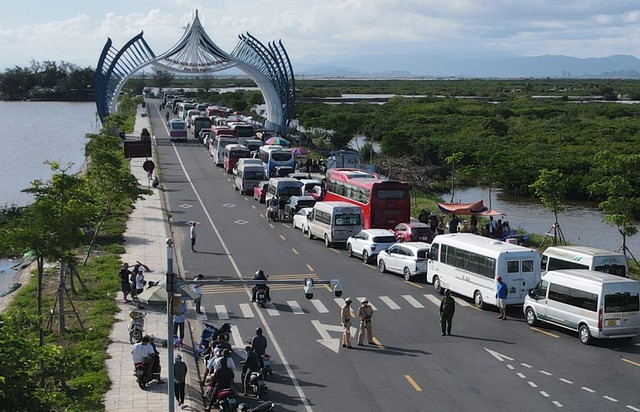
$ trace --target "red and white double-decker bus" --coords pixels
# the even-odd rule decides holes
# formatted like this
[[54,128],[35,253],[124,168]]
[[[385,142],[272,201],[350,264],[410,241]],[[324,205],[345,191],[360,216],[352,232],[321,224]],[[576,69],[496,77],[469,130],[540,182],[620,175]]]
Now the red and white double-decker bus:
[[344,201],[360,206],[363,212],[364,228],[378,228],[389,229],[400,223],[410,222],[410,192],[408,183],[398,181],[381,179],[379,175],[358,169],[333,168],[326,171],[324,201]]

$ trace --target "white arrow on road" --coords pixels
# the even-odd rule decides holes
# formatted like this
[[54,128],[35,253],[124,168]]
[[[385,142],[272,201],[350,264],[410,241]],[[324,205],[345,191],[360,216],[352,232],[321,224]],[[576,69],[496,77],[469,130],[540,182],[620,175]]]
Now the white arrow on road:
[[498,360],[502,362],[505,360],[514,361],[514,359],[507,356],[491,350],[486,348],[483,348]]
[[[312,320],[311,322],[322,338],[316,341],[318,342],[334,352],[339,353],[340,341],[342,340],[339,338],[332,338],[329,332],[338,332],[342,333],[344,327],[340,326],[323,324],[317,320]],[[351,336],[355,336],[356,328],[351,327],[350,332]]]

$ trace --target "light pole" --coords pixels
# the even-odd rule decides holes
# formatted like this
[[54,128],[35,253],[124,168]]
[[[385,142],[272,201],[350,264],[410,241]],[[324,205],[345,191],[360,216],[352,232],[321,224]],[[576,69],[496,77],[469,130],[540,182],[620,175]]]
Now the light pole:
[[168,412],[174,412],[174,379],[173,360],[174,356],[173,351],[173,251],[173,241],[170,237],[166,239],[167,251],[167,272],[166,277],[167,299],[167,356],[168,378],[167,382],[168,390]]

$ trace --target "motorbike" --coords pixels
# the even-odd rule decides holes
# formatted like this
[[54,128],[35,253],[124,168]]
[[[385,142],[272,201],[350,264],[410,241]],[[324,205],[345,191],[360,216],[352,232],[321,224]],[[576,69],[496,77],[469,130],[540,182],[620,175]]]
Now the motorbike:
[[257,285],[256,288],[256,302],[260,307],[264,308],[267,301],[266,285]]
[[129,315],[131,319],[128,326],[129,335],[130,343],[132,344],[140,342],[142,340],[144,327],[144,322],[146,314],[142,312],[138,311],[130,311]]
[[271,365],[270,356],[271,355],[265,354],[259,356],[261,356],[261,365],[262,363],[261,372],[263,373],[264,377],[268,376],[273,377],[273,373]]
[[224,341],[229,342],[231,330],[231,323],[225,323],[219,328],[212,324],[203,321],[204,328],[201,334],[201,339],[197,351],[197,355],[201,356],[208,351],[211,342],[216,341],[219,335],[221,335]]
[[267,220],[276,221],[280,220],[279,219],[279,215],[278,211],[279,211],[278,207],[276,204],[275,206],[269,205],[267,208]]
[[[265,382],[263,373],[259,371],[255,372],[247,371],[250,375],[249,376],[249,381],[247,390],[254,394],[257,398],[261,398],[267,390],[267,386]],[[243,374],[242,379],[243,383],[245,377]]]
[[136,363],[134,367],[134,371],[136,378],[138,384],[141,389],[145,389],[147,384],[154,380],[161,384],[160,373],[161,375],[161,367],[159,355],[154,346],[153,363],[151,367],[150,373],[145,376],[145,364],[142,362]]
[[240,412],[270,412],[275,410],[275,403],[271,401],[266,401],[259,404],[252,408],[250,408],[244,403],[239,404],[238,407],[237,411]]
[[[228,388],[226,389],[222,389],[218,392],[217,397],[217,407],[220,412],[235,412],[237,408],[237,402],[235,390],[232,388]],[[210,401],[209,410],[213,404]]]

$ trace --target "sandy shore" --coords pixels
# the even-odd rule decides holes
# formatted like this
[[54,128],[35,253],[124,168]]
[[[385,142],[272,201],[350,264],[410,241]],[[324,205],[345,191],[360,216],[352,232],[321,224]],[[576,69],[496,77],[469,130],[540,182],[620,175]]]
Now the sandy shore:
[[[24,285],[28,282],[31,277],[31,273],[36,267],[36,262],[34,261],[29,265],[17,272],[12,278],[12,282],[16,282],[20,283]],[[20,288],[15,291],[3,297],[0,297],[0,312],[4,312],[12,300],[15,295],[20,289]]]

